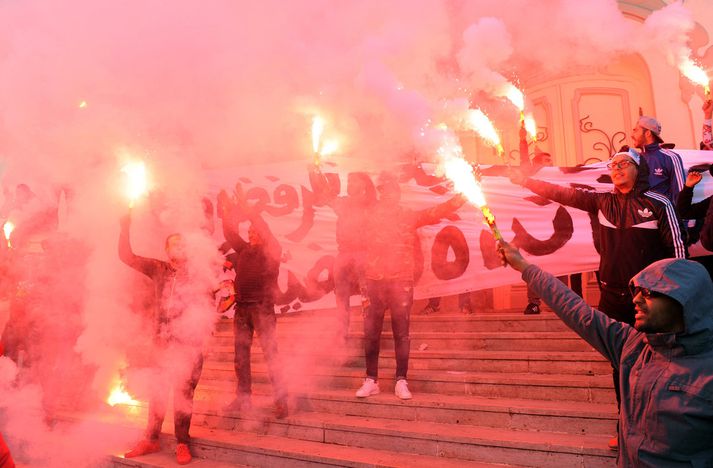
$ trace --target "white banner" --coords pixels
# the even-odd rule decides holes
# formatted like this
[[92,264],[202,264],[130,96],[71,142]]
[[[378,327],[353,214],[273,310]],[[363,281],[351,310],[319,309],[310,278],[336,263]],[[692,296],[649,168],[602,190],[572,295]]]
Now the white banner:
[[[213,200],[220,189],[231,191],[236,182],[240,181],[251,203],[263,206],[263,216],[282,245],[287,259],[282,265],[279,283],[283,294],[282,304],[293,309],[326,306],[333,302],[331,267],[336,251],[335,230],[337,217],[329,206],[316,206],[305,161],[270,165],[256,165],[207,173],[212,185]],[[483,166],[482,184],[487,201],[496,217],[498,226],[507,242],[516,239],[526,257],[555,275],[597,270],[599,258],[593,246],[589,215],[582,211],[550,202],[509,181],[502,166]],[[519,274],[511,269],[500,267],[490,232],[477,208],[467,205],[457,211],[458,219],[446,220],[437,225],[423,227],[419,231],[423,253],[422,272],[416,281],[415,298],[449,295],[520,282]],[[424,171],[408,165],[397,169],[402,177],[403,204],[415,209],[426,208],[445,201],[453,195],[443,181],[432,176],[433,166],[424,165]],[[578,168],[543,167],[533,178],[586,190],[607,191],[613,189],[604,163]],[[703,151],[679,150],[686,168],[699,164],[713,162],[713,153]],[[341,181],[341,194],[346,192],[346,181],[349,169],[327,164],[322,171]],[[695,189],[694,202],[713,194],[713,181],[707,171],[703,180]],[[700,246],[692,246],[692,255],[707,254]]]

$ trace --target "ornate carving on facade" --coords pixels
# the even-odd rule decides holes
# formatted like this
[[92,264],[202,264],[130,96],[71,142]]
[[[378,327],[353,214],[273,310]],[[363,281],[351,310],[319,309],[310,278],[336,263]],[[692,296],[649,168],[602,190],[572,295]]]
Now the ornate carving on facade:
[[626,133],[623,131],[616,131],[613,135],[609,136],[604,130],[594,127],[592,122],[587,120],[591,117],[588,115],[579,120],[579,129],[581,133],[593,133],[599,136],[599,140],[592,144],[592,149],[596,151],[604,151],[604,159],[596,156],[591,156],[583,161],[584,165],[606,160],[626,142]]

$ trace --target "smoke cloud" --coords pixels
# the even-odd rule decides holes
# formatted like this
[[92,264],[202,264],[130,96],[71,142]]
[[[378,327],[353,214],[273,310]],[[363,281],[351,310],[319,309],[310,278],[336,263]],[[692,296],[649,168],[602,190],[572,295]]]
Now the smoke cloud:
[[[8,358],[0,358],[0,429],[11,445],[32,462],[71,454],[71,450],[51,451],[58,447],[87,446],[86,439],[104,433],[107,444],[93,444],[99,457],[137,434],[120,430],[109,435],[87,426],[53,429],[51,420],[66,408],[92,412],[101,408],[110,388],[120,379],[129,380],[136,397],[145,397],[156,376],[140,370],[151,355],[153,335],[151,282],[117,260],[118,219],[128,211],[120,168],[129,158],[146,160],[156,189],[132,210],[131,240],[136,254],[165,260],[164,238],[173,231],[184,234],[194,283],[185,314],[174,332],[185,340],[205,343],[216,319],[209,293],[218,282],[220,226],[212,226],[201,204],[209,183],[203,175],[206,169],[311,158],[310,125],[314,114],[324,115],[332,132],[340,136],[345,156],[373,168],[408,158],[414,148],[433,152],[436,146],[432,125],[459,117],[471,104],[489,108],[495,117],[515,111],[499,97],[504,84],[518,81],[519,73],[554,75],[581,67],[594,67],[631,52],[656,50],[673,61],[689,53],[686,42],[694,20],[680,1],[654,13],[643,25],[626,19],[614,0],[561,0],[492,2],[488,0],[301,1],[215,2],[147,0],[118,2],[0,1],[0,174],[2,185],[0,220],[36,219],[39,240],[28,234],[22,250],[1,253],[0,328],[16,306],[26,311],[32,350],[23,355],[25,370],[18,373]],[[32,202],[19,205],[15,186],[25,182],[33,192]],[[82,466],[76,459],[56,459],[57,466]],[[20,306],[15,303],[18,280],[26,289]],[[168,357],[164,359],[186,364],[186,357]]]

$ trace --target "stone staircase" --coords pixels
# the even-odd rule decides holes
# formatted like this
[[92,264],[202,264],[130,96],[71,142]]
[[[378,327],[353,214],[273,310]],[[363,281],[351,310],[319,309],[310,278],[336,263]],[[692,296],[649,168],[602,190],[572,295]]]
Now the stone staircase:
[[[333,311],[312,311],[278,316],[279,349],[290,384],[290,416],[280,421],[271,416],[272,392],[258,339],[253,340],[253,409],[245,414],[221,410],[234,397],[235,381],[232,360],[232,321],[223,319],[216,329],[197,391],[191,435],[196,466],[244,466],[287,467],[320,466],[382,467],[487,466],[614,467],[616,454],[607,448],[607,440],[615,433],[616,411],[609,364],[546,309],[540,316],[523,316],[520,309],[462,315],[447,307],[437,314],[411,317],[411,347],[409,385],[415,398],[403,402],[393,395],[395,363],[388,313],[384,329],[380,366],[380,395],[358,400],[353,394],[364,378],[362,317],[354,308],[347,346],[339,349],[332,344]],[[173,458],[167,453],[129,460],[113,456],[113,466],[174,466]],[[171,448],[172,436],[165,435],[165,445]],[[173,427],[167,420],[164,430]]]

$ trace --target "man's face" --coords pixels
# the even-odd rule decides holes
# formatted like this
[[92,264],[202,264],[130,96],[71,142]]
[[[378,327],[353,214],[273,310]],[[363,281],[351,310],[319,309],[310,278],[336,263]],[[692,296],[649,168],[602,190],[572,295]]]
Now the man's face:
[[645,145],[650,143],[650,131],[644,128],[637,124],[632,131],[631,138],[634,147],[642,147]]
[[644,289],[637,289],[634,296],[633,301],[636,313],[634,326],[638,331],[646,333],[679,333],[684,331],[684,325],[682,307],[677,301],[665,295]]
[[165,248],[167,256],[172,262],[177,263],[184,263],[186,260],[186,256],[185,247],[182,236],[178,235],[171,235],[166,241],[166,246]]
[[610,173],[614,186],[625,192],[631,190],[635,185],[638,172],[638,168],[631,158],[626,155],[620,155],[613,157],[609,164],[610,168]]

